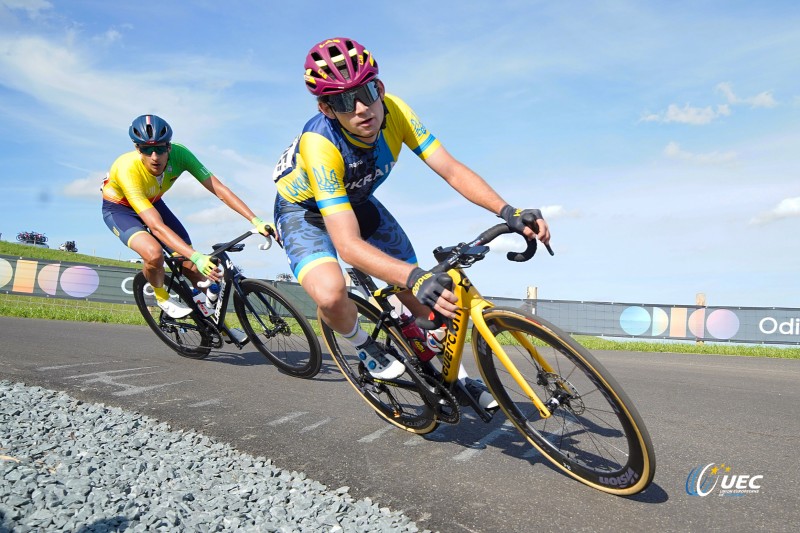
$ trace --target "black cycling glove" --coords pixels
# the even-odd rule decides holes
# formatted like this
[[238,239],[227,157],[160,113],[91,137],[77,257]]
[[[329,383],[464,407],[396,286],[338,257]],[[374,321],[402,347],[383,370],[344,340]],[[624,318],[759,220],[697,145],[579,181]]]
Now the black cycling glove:
[[423,304],[433,309],[438,299],[445,290],[449,290],[452,285],[452,279],[445,273],[441,273],[435,274],[417,267],[410,273],[406,284],[407,288],[411,289],[413,295]]
[[541,211],[538,209],[525,209],[523,210],[517,209],[507,204],[501,210],[499,217],[503,219],[511,229],[520,234],[523,234],[524,228],[526,227],[531,227],[532,223],[543,218]]

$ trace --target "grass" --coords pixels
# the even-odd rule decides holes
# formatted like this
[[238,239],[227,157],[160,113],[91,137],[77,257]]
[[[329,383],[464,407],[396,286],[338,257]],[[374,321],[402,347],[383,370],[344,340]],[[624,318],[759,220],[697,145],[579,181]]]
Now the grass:
[[127,268],[134,270],[140,270],[141,266],[128,262],[83,254],[63,251],[56,249],[50,249],[4,241],[0,241],[0,255],[23,257],[27,259],[40,259],[59,262],[74,262],[92,265],[113,266]]
[[[146,326],[145,322],[134,305],[106,303],[0,294],[0,316],[139,325]],[[760,345],[681,342],[668,342],[617,340],[604,337],[574,336],[577,341],[590,350],[620,350],[629,351],[763,357],[789,359],[800,359],[800,348]],[[140,266],[127,262],[87,255],[0,241],[0,255],[8,255],[28,258],[123,267],[138,271]],[[316,320],[311,320],[311,324],[317,335],[321,334]],[[231,325],[238,326],[235,314],[229,315]]]

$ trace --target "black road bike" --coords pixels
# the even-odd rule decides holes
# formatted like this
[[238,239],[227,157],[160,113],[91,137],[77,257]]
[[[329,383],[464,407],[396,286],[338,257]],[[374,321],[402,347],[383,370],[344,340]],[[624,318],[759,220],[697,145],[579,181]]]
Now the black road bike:
[[[172,256],[164,249],[165,262],[170,272],[166,273],[165,288],[192,309],[192,313],[183,318],[175,319],[164,313],[156,303],[151,287],[141,272],[134,277],[133,288],[135,301],[147,324],[164,343],[181,356],[197,359],[205,358],[214,349],[221,349],[225,340],[241,349],[248,341],[282,372],[299,378],[311,378],[320,371],[322,359],[319,340],[307,319],[279,290],[263,280],[247,279],[227,254],[243,250],[244,245],[241,241],[258,232],[253,229],[227,243],[215,244],[210,255],[225,271],[219,282],[220,290],[214,311],[207,316],[201,310],[201,306],[192,298],[193,284],[185,275],[183,264],[188,258],[180,256]],[[233,309],[248,339],[241,343],[236,341],[225,324],[231,296],[233,294]],[[266,249],[271,244],[269,240],[259,248]]]

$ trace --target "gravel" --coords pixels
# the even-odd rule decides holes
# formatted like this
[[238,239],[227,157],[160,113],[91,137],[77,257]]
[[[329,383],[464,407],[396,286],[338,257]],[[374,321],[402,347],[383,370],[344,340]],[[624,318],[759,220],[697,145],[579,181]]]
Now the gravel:
[[347,486],[331,489],[301,473],[277,468],[270,459],[238,452],[229,445],[191,431],[173,431],[167,423],[117,408],[83,402],[63,393],[0,380],[0,533],[38,531],[167,531],[350,532],[420,532],[410,519],[367,498],[358,501],[349,495]]

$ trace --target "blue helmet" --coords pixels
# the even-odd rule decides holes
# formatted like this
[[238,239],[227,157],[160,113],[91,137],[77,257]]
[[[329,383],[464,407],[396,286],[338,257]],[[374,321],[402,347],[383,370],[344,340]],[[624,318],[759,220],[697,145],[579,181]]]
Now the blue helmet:
[[169,124],[163,119],[155,115],[142,115],[134,119],[129,129],[129,135],[133,142],[138,145],[149,145],[170,142],[172,137],[172,130]]

